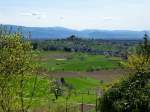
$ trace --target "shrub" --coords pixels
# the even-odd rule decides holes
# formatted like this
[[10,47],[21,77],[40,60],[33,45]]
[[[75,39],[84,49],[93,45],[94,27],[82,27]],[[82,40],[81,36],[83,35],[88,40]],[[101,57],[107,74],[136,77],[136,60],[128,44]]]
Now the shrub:
[[100,100],[100,104],[99,107],[100,111],[105,112],[149,112],[150,110],[150,85],[149,87],[150,74],[148,73],[136,73],[138,74],[131,75],[128,79],[124,80],[123,80],[119,83],[114,84],[104,95]]
[[144,44],[143,44],[139,46],[138,47],[136,54],[132,54],[128,59],[128,67],[134,70],[128,78],[123,80],[119,83],[115,83],[103,96],[100,100],[99,106],[99,110],[102,112],[150,112],[150,71],[149,72],[150,64],[150,45],[147,39],[148,36],[145,34],[144,40]]

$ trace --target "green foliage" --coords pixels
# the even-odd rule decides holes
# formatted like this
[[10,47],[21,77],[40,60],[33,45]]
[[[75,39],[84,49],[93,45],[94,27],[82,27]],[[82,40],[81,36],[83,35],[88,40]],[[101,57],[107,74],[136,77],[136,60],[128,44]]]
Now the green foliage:
[[111,40],[93,39],[89,39],[77,38],[77,37],[73,35],[68,38],[64,39],[60,39],[42,40],[34,40],[32,41],[33,47],[33,49],[35,49],[47,51],[54,51],[58,50],[70,52],[82,52],[99,54],[104,54],[103,50],[104,51],[110,51],[114,52],[112,54],[119,56],[124,52],[130,47],[136,44],[137,42],[138,41],[128,40],[129,41],[121,40]]
[[148,36],[146,33],[144,36],[144,40],[143,44],[141,44],[138,46],[137,47],[136,53],[129,56],[128,59],[128,63],[127,65],[128,67],[133,69],[139,72],[142,72],[149,71],[150,67],[150,45],[148,41]]
[[[53,80],[49,79],[49,77],[45,76],[38,76],[37,78],[37,82],[34,96],[33,97],[32,105],[31,107],[32,109],[44,106],[47,106],[47,107],[44,108],[48,108],[48,106],[46,105],[50,105],[50,110],[57,110],[57,107],[62,106],[63,109],[65,107],[63,106],[66,101],[67,98],[68,102],[68,105],[72,106],[77,105],[82,102],[82,97],[83,95],[84,103],[90,103],[94,104],[96,96],[95,95],[95,89],[101,85],[99,81],[99,80],[94,79],[89,77],[65,77],[65,83],[67,84],[60,88],[61,90],[63,90],[60,96],[56,99],[55,93],[50,90],[58,87],[54,84],[53,86]],[[30,77],[26,77],[25,81],[27,84],[24,88],[25,92],[24,96],[28,104],[28,100],[30,99],[30,92],[32,89],[34,78],[35,80],[34,76]],[[68,87],[67,85],[71,85],[74,88],[70,89]],[[88,95],[88,91],[89,89],[89,93]],[[45,110],[47,109],[42,109]],[[58,86],[60,87],[60,85]],[[85,94],[82,94],[83,93]],[[71,107],[70,108],[71,110]]]
[[114,84],[104,95],[100,100],[100,104],[99,107],[101,111],[102,112],[149,112],[150,110],[150,87],[148,82],[150,79],[150,75],[148,74],[143,73],[139,74],[136,74],[132,75],[127,79],[124,80],[119,83]]
[[29,42],[25,41],[19,33],[15,33],[17,34],[4,34],[0,36],[0,71],[1,75],[14,75],[22,73],[26,71],[30,68],[29,64],[31,59],[31,47]]
[[150,110],[150,81],[150,74],[149,70],[150,62],[150,45],[148,44],[147,35],[145,35],[144,42],[144,43],[139,46],[138,46],[136,54],[133,54],[129,56],[128,61],[128,67],[134,69],[134,71],[132,70],[130,75],[128,78],[121,81],[119,82],[121,83],[115,83],[103,96],[100,100],[99,106],[99,110],[102,112],[149,112]]
[[[20,33],[11,33],[6,30],[0,28],[0,110],[3,112],[13,112],[20,111],[24,112],[26,111],[28,107],[25,102],[23,96],[24,98],[24,89],[25,83],[24,78],[28,75],[26,74],[31,74],[33,68],[31,64],[32,55],[31,50],[32,49],[30,43],[24,39]],[[31,94],[33,93],[32,91]]]

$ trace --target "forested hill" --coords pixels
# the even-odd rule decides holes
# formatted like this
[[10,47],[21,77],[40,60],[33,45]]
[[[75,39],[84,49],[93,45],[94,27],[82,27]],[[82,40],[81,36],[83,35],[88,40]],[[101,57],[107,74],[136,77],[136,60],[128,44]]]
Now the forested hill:
[[[132,39],[136,40],[134,39],[142,39],[144,32],[145,31],[137,31],[121,30],[95,30],[91,29],[85,30],[79,30],[81,31],[77,30],[69,29],[61,27],[28,27],[12,25],[3,25],[9,28],[12,27],[12,31],[16,31],[18,28],[21,29],[22,32],[26,37],[30,31],[32,35],[33,40],[34,39],[49,39],[56,38],[54,39],[59,38],[59,39],[62,38],[66,38],[70,36],[71,35],[76,35],[77,37],[86,38],[104,39],[124,39],[122,40],[126,39],[128,40]],[[148,32],[147,32],[150,36],[150,31]]]

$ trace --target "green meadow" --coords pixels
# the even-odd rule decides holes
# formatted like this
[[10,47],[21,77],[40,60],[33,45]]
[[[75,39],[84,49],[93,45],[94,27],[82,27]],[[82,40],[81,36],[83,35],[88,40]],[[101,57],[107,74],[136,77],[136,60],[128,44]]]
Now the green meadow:
[[[68,105],[70,105],[71,106],[81,104],[82,102],[85,104],[94,104],[96,100],[96,88],[100,88],[103,86],[103,82],[102,84],[101,81],[95,79],[90,77],[66,77],[64,78],[66,83],[72,86],[72,89],[70,90],[69,97],[68,97],[68,93],[64,92],[63,95],[59,96],[57,100],[56,100],[55,96],[51,91],[50,93],[51,81],[52,80],[50,77],[46,76],[37,76],[36,87],[34,94],[34,96],[32,100],[32,106],[31,106],[33,110],[38,108],[39,107],[43,107],[47,109],[49,105],[54,106],[50,108],[53,110],[57,105],[62,106],[62,108],[65,108],[64,102],[66,102],[66,98],[69,98],[67,99]],[[24,89],[25,89],[25,93],[24,98],[27,99],[27,102],[30,98],[30,94],[32,90],[33,82],[35,79],[34,75],[33,77],[27,77],[25,83],[27,84]]]
[[114,69],[119,68],[119,63],[121,60],[120,58],[108,56],[100,55],[93,55],[85,53],[73,53],[58,51],[50,51],[48,52],[42,52],[36,53],[38,58],[36,58],[35,62],[38,63],[39,63],[40,67],[50,72],[57,72],[70,71],[74,72],[79,71],[96,71],[104,69]]
[[[101,71],[99,70],[115,69],[119,68],[119,63],[121,59],[117,57],[106,56],[102,55],[93,55],[86,53],[72,53],[60,51],[50,51],[46,52],[42,51],[40,52],[34,52],[35,58],[33,59],[34,63],[38,64],[41,70],[45,72],[46,71],[50,73],[57,72],[84,72]],[[65,82],[71,86],[71,88],[69,91],[69,98],[64,91],[63,95],[59,96],[57,100],[56,99],[54,94],[50,92],[51,83],[52,77],[50,76],[42,76],[42,75],[37,77],[37,83],[35,93],[33,100],[33,109],[43,105],[43,106],[47,106],[43,108],[48,108],[49,105],[53,106],[53,108],[59,104],[59,105],[63,105],[65,108],[64,102],[66,102],[66,97],[68,98],[67,100],[68,104],[72,105],[76,105],[81,103],[84,102],[84,104],[95,104],[96,98],[96,90],[97,88],[102,89],[105,84],[102,80],[96,79],[88,76],[68,77],[64,77]],[[32,83],[34,79],[30,78],[32,79],[28,79],[28,85],[26,88],[27,91],[29,91]],[[26,96],[28,99],[28,92],[26,92]],[[54,78],[58,80],[61,78]]]

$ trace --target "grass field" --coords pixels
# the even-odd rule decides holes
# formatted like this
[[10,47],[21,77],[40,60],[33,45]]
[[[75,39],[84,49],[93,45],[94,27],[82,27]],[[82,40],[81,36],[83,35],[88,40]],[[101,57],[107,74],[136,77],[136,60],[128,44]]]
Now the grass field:
[[[95,105],[97,100],[97,96],[100,97],[103,92],[104,89],[105,91],[105,87],[107,88],[108,83],[114,79],[114,77],[118,77],[118,73],[120,73],[120,71],[114,70],[117,72],[111,72],[115,69],[119,68],[119,63],[121,59],[115,57],[111,57],[100,55],[92,55],[85,53],[73,53],[58,51],[49,52],[34,52],[35,57],[33,57],[33,63],[38,65],[39,69],[35,72],[32,72],[29,76],[29,74],[25,75],[23,84],[24,84],[23,88],[23,92],[24,104],[31,104],[31,110],[29,111],[36,112],[64,112],[66,108],[71,110],[67,112],[77,112],[81,110],[81,106],[84,105],[86,110],[95,109]],[[16,87],[20,87],[17,85],[19,80],[20,76],[17,77],[19,78],[15,78],[10,84],[10,86],[12,82]],[[61,91],[60,92],[57,99],[56,94],[56,90],[57,90]],[[62,78],[63,78],[65,82],[64,85],[60,82]],[[36,86],[34,88],[34,86],[35,81],[36,82]],[[33,92],[34,90],[34,94],[33,96]],[[30,102],[31,100],[32,98],[32,102]]]
[[[96,95],[99,90],[103,90],[103,89],[108,87],[109,83],[102,82],[102,80],[98,80],[94,78],[83,76],[79,76],[75,77],[64,77],[66,83],[72,85],[71,95],[70,93],[69,98],[67,101],[69,107],[67,108],[71,108],[75,106],[80,107],[79,105],[83,102],[85,104],[93,104],[91,105],[95,106],[96,99]],[[66,100],[66,99],[68,95],[66,95],[66,91],[63,92],[65,92],[61,97],[60,95],[56,101],[56,99],[54,93],[51,93],[50,90],[50,84],[51,78],[48,76],[38,76],[37,81],[37,83],[34,98],[33,96],[32,109],[36,112],[50,112],[46,109],[50,108],[51,110],[55,110],[51,112],[57,112],[61,111],[56,109],[58,109],[62,108],[65,112],[66,104],[65,106]],[[26,92],[25,98],[29,99],[29,94],[28,94],[31,90],[32,85],[34,78],[32,78],[27,80],[28,85],[26,87]],[[71,112],[78,112],[76,111],[68,111]],[[57,79],[59,79],[58,77]],[[40,110],[41,109],[43,110]]]
[[[83,100],[84,104],[94,104],[96,99],[96,88],[100,88],[102,85],[102,83],[98,80],[88,77],[73,77],[75,78],[70,77],[66,77],[65,80],[67,84],[71,84],[73,88],[68,100],[67,99],[68,104],[72,105],[76,105],[82,103]],[[50,92],[50,83],[51,79],[49,77],[45,76],[38,76],[37,81],[37,83],[35,93],[33,98],[32,107],[34,109],[35,109],[41,106],[45,106],[49,104],[54,105],[52,106],[63,105],[66,101],[66,97],[65,93],[56,100],[54,100],[55,98],[54,94]],[[28,99],[30,98],[30,92],[32,89],[34,78],[35,77],[28,77],[26,80],[25,93],[25,98]],[[49,107],[44,107],[47,108]]]
[[[38,64],[40,68],[40,71],[46,73],[46,75],[44,76],[38,76],[38,79],[35,94],[33,100],[33,110],[38,109],[45,108],[41,110],[46,110],[49,106],[53,109],[58,109],[61,107],[57,107],[60,106],[65,108],[66,96],[67,98],[66,93],[65,93],[56,100],[55,101],[55,96],[54,94],[50,92],[50,82],[52,77],[56,79],[61,79],[59,78],[64,77],[66,83],[72,86],[71,94],[68,100],[67,101],[69,106],[74,105],[78,105],[82,103],[87,104],[95,104],[97,91],[101,90],[105,84],[114,79],[113,77],[118,77],[119,72],[121,71],[113,72],[112,73],[113,69],[117,69],[121,67],[119,67],[119,63],[122,59],[115,57],[110,57],[102,55],[92,55],[85,53],[72,53],[60,51],[49,51],[47,52],[35,52],[33,53],[37,56],[34,58],[34,62]],[[29,96],[28,91],[31,89],[32,85],[29,85],[33,82],[32,78],[28,80],[28,85],[26,88],[26,98],[30,97]],[[115,76],[113,75],[116,74]],[[39,107],[41,108],[36,108]]]
[[67,83],[74,85],[72,86],[77,90],[81,90],[79,91],[83,90],[87,90],[91,88],[95,88],[95,87],[100,85],[100,81],[89,77],[66,77],[65,79]]
[[[75,77],[77,78],[73,77],[75,78],[65,78],[66,83],[71,84],[73,88],[73,90],[79,92],[83,92],[87,90],[96,89],[98,86],[99,88],[102,83],[98,80],[88,77]],[[36,97],[40,98],[38,97],[42,98],[46,97],[50,92],[49,87],[50,89],[50,82],[48,82],[52,80],[51,79],[47,77],[39,76],[38,75],[37,83],[36,88],[37,86],[34,97],[36,98]],[[32,87],[33,82],[34,78],[32,77],[26,80],[27,82],[26,81],[27,85],[26,88],[25,97],[27,97],[30,95],[28,94]]]
[[51,52],[53,51],[49,52],[43,52],[37,53],[38,57],[35,61],[40,64],[41,68],[50,72],[54,72],[71,71],[96,71],[104,69],[112,69],[119,68],[119,63],[121,60],[120,58],[114,57],[109,57],[102,55],[92,55],[85,53],[73,53],[58,51]]

